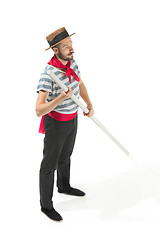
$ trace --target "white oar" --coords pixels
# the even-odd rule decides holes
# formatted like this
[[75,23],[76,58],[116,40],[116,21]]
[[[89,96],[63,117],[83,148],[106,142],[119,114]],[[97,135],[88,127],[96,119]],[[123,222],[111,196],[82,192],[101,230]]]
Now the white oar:
[[[128,156],[129,156],[129,153],[124,147],[104,126],[104,125],[101,124],[95,116],[92,116],[91,119],[106,133],[120,149]],[[55,81],[61,88],[62,89],[66,92],[68,91],[68,89],[66,85],[61,81],[58,78],[54,73],[52,70],[48,70],[47,73],[52,77],[53,81]],[[79,100],[74,94],[73,94],[71,98],[86,114],[90,111],[79,101]]]

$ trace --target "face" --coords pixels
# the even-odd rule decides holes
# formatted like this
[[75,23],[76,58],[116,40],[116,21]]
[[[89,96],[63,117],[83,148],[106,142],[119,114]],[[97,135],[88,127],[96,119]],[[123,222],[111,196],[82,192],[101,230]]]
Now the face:
[[74,50],[72,46],[72,40],[69,38],[66,39],[60,43],[59,50],[57,47],[56,50],[57,50],[56,53],[58,57],[66,61],[69,61],[73,59],[73,56]]

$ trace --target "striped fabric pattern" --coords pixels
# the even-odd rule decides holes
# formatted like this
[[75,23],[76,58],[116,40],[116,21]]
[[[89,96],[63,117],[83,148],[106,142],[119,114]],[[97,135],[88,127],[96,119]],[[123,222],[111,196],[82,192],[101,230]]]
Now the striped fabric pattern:
[[[71,76],[71,83],[70,83],[68,78],[64,72],[48,64],[47,65],[41,75],[39,82],[38,83],[37,90],[38,94],[40,90],[48,91],[49,93],[48,97],[46,101],[47,102],[51,101],[57,97],[61,94],[61,89],[55,81],[53,81],[51,77],[47,73],[48,70],[53,70],[55,75],[63,82],[66,86],[71,88],[73,92],[73,94],[79,98],[79,81],[78,83],[72,75]],[[71,114],[76,112],[78,108],[78,107],[74,102],[72,99],[67,99],[63,101],[53,110],[59,113],[67,114]],[[77,75],[79,78],[80,76],[80,72],[77,65],[76,61],[74,59],[72,60],[71,61],[71,67]]]

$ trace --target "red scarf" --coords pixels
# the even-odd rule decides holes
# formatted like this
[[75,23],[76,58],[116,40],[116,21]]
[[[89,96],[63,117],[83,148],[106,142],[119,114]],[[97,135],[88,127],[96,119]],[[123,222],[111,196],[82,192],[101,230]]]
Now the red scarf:
[[48,63],[49,64],[57,68],[61,69],[65,71],[68,78],[69,78],[69,82],[71,83],[71,74],[75,79],[75,80],[79,82],[80,80],[79,78],[72,68],[70,68],[71,64],[71,60],[70,62],[69,60],[66,66],[62,64],[62,62],[56,58],[55,54]]

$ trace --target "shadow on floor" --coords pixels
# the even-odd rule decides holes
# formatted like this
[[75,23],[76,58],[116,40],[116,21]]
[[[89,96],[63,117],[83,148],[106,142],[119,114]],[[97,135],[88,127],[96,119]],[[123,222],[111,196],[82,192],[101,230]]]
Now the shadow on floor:
[[86,192],[86,196],[82,198],[76,198],[76,197],[72,200],[66,200],[62,202],[56,204],[56,208],[60,210],[61,212],[65,211],[92,210],[101,210],[100,218],[103,220],[106,220],[111,217],[118,214],[122,211],[126,210],[126,209],[134,207],[141,202],[150,198],[156,198],[160,204],[160,179],[159,175],[146,165],[142,165],[144,166],[137,167],[131,171],[119,175],[112,179],[107,179],[103,181],[97,182],[90,184],[86,184],[83,188],[82,184],[80,188],[81,188]]

